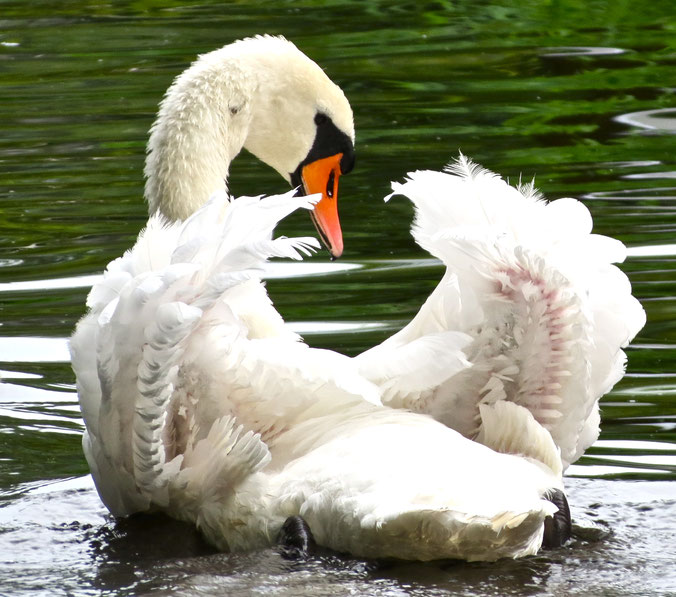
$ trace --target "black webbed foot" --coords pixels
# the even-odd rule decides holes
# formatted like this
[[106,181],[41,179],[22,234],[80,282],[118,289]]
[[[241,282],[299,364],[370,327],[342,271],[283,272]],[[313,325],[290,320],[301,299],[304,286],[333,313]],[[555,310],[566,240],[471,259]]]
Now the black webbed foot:
[[542,545],[543,548],[553,548],[560,547],[566,543],[570,538],[572,533],[572,524],[570,512],[566,496],[562,490],[554,489],[547,492],[544,497],[558,507],[558,511],[551,517],[546,518],[544,524],[544,533]]
[[291,559],[297,559],[307,557],[315,553],[316,549],[316,543],[309,527],[305,520],[299,514],[286,519],[280,531],[278,538],[278,543],[282,556]]

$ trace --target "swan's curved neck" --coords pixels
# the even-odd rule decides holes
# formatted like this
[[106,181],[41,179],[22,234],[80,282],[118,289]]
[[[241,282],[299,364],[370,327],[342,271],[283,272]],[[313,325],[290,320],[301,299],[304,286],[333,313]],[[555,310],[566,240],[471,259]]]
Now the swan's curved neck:
[[227,60],[216,51],[201,58],[174,81],[161,104],[158,116],[151,130],[145,169],[146,182],[145,195],[151,213],[159,211],[172,221],[185,219],[200,207],[215,191],[227,189],[227,180],[230,163],[242,148],[247,137],[251,116],[251,100],[255,81],[244,73],[236,60]]
[[215,191],[226,190],[230,163],[244,147],[260,160],[308,194],[322,193],[323,198],[317,205],[314,218],[327,247],[336,258],[341,255],[343,245],[337,211],[337,182],[340,175],[350,171],[354,160],[354,129],[352,112],[343,92],[326,75],[321,68],[285,39],[266,35],[239,41],[202,56],[173,82],[161,104],[157,119],[151,129],[145,168],[146,183],[145,194],[150,213],[160,212],[171,221],[184,220],[202,206]]

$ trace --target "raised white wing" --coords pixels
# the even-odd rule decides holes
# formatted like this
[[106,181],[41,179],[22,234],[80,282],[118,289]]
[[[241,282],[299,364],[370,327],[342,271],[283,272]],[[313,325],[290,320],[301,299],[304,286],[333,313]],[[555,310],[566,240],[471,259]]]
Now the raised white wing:
[[[339,354],[311,349],[283,325],[283,321],[272,305],[258,274],[269,255],[296,258],[318,246],[314,238],[272,239],[272,231],[278,220],[297,208],[312,208],[313,198],[297,198],[289,193],[277,197],[229,199],[218,195],[183,224],[166,225],[159,217],[152,217],[134,248],[110,265],[102,281],[92,289],[88,301],[90,311],[79,324],[70,344],[87,431],[84,441],[85,452],[102,498],[113,514],[121,515],[148,508],[151,503],[166,508],[174,497],[219,495],[215,488],[234,484],[268,460],[266,444],[287,426],[312,415],[316,400],[340,409],[341,401],[379,403],[379,390],[359,375],[355,362]],[[180,508],[188,511],[192,505],[185,503]]]
[[[525,407],[539,424],[549,431],[561,453],[564,468],[579,457],[598,435],[598,399],[622,377],[625,365],[624,348],[645,323],[645,312],[632,295],[628,279],[614,264],[625,258],[625,248],[619,241],[591,233],[592,219],[584,204],[569,198],[546,203],[530,184],[516,188],[462,157],[443,172],[422,171],[411,173],[404,184],[393,184],[394,193],[408,196],[416,207],[412,232],[417,242],[446,265],[447,273],[411,323],[387,341],[357,358],[371,360],[377,351],[410,346],[425,334],[452,332],[466,333],[472,341],[462,349],[470,366],[458,369],[450,378],[423,394],[408,392],[404,386],[385,395],[388,404],[427,413],[464,434],[495,448],[483,430],[485,423],[481,406],[506,401]],[[377,372],[372,378],[381,383]]]

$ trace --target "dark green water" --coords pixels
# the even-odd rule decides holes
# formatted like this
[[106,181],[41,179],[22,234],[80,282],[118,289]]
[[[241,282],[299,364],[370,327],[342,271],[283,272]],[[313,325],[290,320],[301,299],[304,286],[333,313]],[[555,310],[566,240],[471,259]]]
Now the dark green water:
[[[321,2],[100,2],[1,0],[0,5],[0,555],[0,594],[99,594],[370,595],[676,595],[676,243],[676,5],[670,0],[458,2],[333,1]],[[648,314],[648,324],[630,347],[627,376],[603,402],[602,438],[570,472],[568,483],[573,514],[581,527],[574,543],[564,549],[521,561],[482,565],[447,564],[391,565],[332,558],[289,564],[271,550],[237,557],[211,553],[190,528],[164,521],[143,520],[117,523],[109,518],[91,486],[80,447],[82,427],[65,341],[82,312],[91,277],[132,244],[147,215],[142,199],[144,144],[158,102],[169,83],[196,55],[244,36],[264,32],[287,35],[343,87],[354,108],[357,131],[357,169],[341,181],[341,207],[346,249],[343,260],[331,264],[324,254],[282,270],[268,285],[279,311],[314,345],[357,354],[409,320],[442,274],[439,266],[416,247],[408,235],[411,209],[403,200],[382,204],[391,180],[400,180],[409,169],[442,167],[459,150],[513,180],[532,177],[549,198],[572,196],[583,199],[594,215],[596,231],[618,237],[629,246],[631,256],[623,266]],[[283,180],[247,155],[239,157],[231,173],[234,194],[274,193],[286,189]],[[300,214],[284,223],[282,233],[311,234],[310,222]]]

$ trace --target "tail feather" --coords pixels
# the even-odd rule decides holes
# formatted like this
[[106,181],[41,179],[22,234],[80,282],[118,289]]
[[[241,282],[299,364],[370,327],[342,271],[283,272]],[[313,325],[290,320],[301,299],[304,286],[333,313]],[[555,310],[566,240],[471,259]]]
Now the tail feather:
[[195,502],[203,506],[225,499],[229,494],[243,479],[264,467],[269,462],[271,457],[267,447],[258,434],[243,431],[243,426],[239,425],[233,416],[225,416],[214,421],[207,436],[196,444],[193,449],[187,450],[183,462],[183,469],[176,479],[176,483],[186,488],[185,494],[194,496]]
[[491,405],[483,404],[479,406],[482,423],[481,431],[476,440],[498,452],[521,455],[542,463],[549,467],[555,475],[562,476],[562,466],[560,452],[551,435],[543,426],[539,424],[527,408],[518,405],[507,401],[501,401]]

